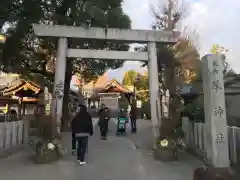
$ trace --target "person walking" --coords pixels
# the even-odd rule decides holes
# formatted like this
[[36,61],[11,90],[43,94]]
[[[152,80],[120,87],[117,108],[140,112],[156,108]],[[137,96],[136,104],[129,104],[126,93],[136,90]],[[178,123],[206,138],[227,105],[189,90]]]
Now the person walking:
[[[74,137],[77,143],[77,159],[80,165],[82,165],[86,164],[85,159],[85,154],[87,149],[88,143],[88,137],[93,135],[93,126],[92,119],[90,115],[87,111],[87,110],[86,106],[82,105],[80,106],[80,110],[76,115],[72,121],[72,132],[75,136]],[[76,147],[76,142],[75,145]],[[74,144],[73,145],[74,147]]]
[[100,128],[101,138],[101,139],[106,140],[107,138],[108,128],[108,124],[110,119],[109,115],[109,111],[107,107],[105,106],[104,105],[102,109],[100,109],[99,114],[99,121],[98,123]]
[[137,116],[136,111],[136,107],[132,106],[131,108],[130,115],[131,127],[131,131],[132,133],[136,133],[137,131],[136,122]]
[[[76,153],[76,141],[75,132],[72,131],[72,155],[75,155]],[[77,116],[80,111],[80,109],[82,106],[83,105],[79,104],[74,114],[74,118],[73,119]],[[70,122],[71,124],[70,125],[72,129],[72,121]]]
[[126,113],[124,109],[121,109],[119,115],[118,114],[117,124],[117,128],[116,135],[126,135],[126,128],[128,121],[127,113]]

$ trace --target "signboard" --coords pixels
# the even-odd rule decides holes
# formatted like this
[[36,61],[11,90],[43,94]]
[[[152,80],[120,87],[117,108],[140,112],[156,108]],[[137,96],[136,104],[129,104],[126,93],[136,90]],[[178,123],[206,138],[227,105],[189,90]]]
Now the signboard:
[[100,100],[100,104],[105,104],[108,108],[113,109],[117,109],[118,107],[118,98],[116,97],[101,97]]
[[142,101],[138,100],[137,100],[136,104],[137,108],[141,108],[142,106]]

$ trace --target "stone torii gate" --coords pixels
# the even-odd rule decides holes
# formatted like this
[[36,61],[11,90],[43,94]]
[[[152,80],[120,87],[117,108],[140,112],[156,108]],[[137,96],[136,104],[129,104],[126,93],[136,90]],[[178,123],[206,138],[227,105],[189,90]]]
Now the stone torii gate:
[[[149,61],[148,65],[149,75],[150,98],[151,110],[151,116],[153,128],[153,133],[154,137],[158,137],[158,129],[160,121],[160,105],[159,90],[158,69],[157,62],[156,43],[161,43],[174,44],[178,41],[179,34],[178,32],[166,31],[142,30],[117,29],[109,28],[88,28],[68,26],[52,25],[47,25],[33,24],[34,33],[38,36],[45,37],[58,37],[58,45],[56,66],[53,92],[54,95],[52,103],[52,116],[56,118],[57,123],[58,127],[58,132],[60,132],[60,126],[62,113],[62,109],[64,85],[66,62],[66,58],[70,57],[92,59],[126,60],[139,61]],[[147,43],[148,48],[148,52],[134,52],[118,51],[96,50],[76,49],[72,49],[68,48],[68,38],[96,39],[107,40],[115,40],[136,43]]]

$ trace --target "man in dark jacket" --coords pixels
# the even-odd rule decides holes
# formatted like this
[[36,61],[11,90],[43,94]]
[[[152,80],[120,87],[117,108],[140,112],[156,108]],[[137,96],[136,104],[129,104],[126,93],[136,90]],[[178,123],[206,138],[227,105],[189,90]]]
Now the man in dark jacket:
[[131,127],[131,131],[132,133],[136,133],[137,132],[136,121],[137,120],[136,107],[132,106],[131,108],[130,115]]
[[85,157],[85,155],[88,143],[88,139],[89,135],[93,136],[93,128],[92,119],[90,115],[87,111],[87,110],[86,106],[80,106],[80,110],[76,115],[72,121],[72,132],[75,137],[74,137],[76,140],[78,145],[77,150],[77,160],[78,160],[80,165],[83,165],[87,163],[84,161]]
[[108,124],[110,119],[109,115],[109,111],[107,107],[103,107],[99,112],[98,115],[99,113],[99,123],[98,121],[99,125],[101,134],[101,139],[105,140],[107,139],[106,136],[107,138],[108,128]]

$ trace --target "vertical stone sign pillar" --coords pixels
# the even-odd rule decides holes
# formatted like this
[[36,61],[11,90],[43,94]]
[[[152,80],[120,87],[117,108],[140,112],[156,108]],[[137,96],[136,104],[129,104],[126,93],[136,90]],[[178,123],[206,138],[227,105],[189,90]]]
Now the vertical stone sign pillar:
[[58,47],[56,60],[55,71],[54,86],[53,91],[53,95],[51,111],[53,119],[54,120],[56,121],[57,129],[57,133],[60,133],[61,122],[62,110],[63,101],[64,91],[64,84],[65,76],[66,62],[67,42],[67,38],[59,38],[58,43]]
[[151,118],[153,129],[153,134],[154,138],[158,138],[159,134],[159,127],[161,118],[160,107],[159,89],[158,70],[157,59],[156,42],[149,42],[148,45],[148,55],[149,61],[148,65],[149,79],[149,86],[150,92],[149,90],[150,100]]
[[204,99],[205,121],[206,122],[205,131],[206,134],[205,141],[207,141],[206,148],[208,160],[214,168],[226,168],[230,166],[229,159],[228,134],[227,129],[226,117],[225,98],[224,88],[223,73],[222,57],[218,55],[207,55],[203,57],[202,61],[203,75],[203,83]]

